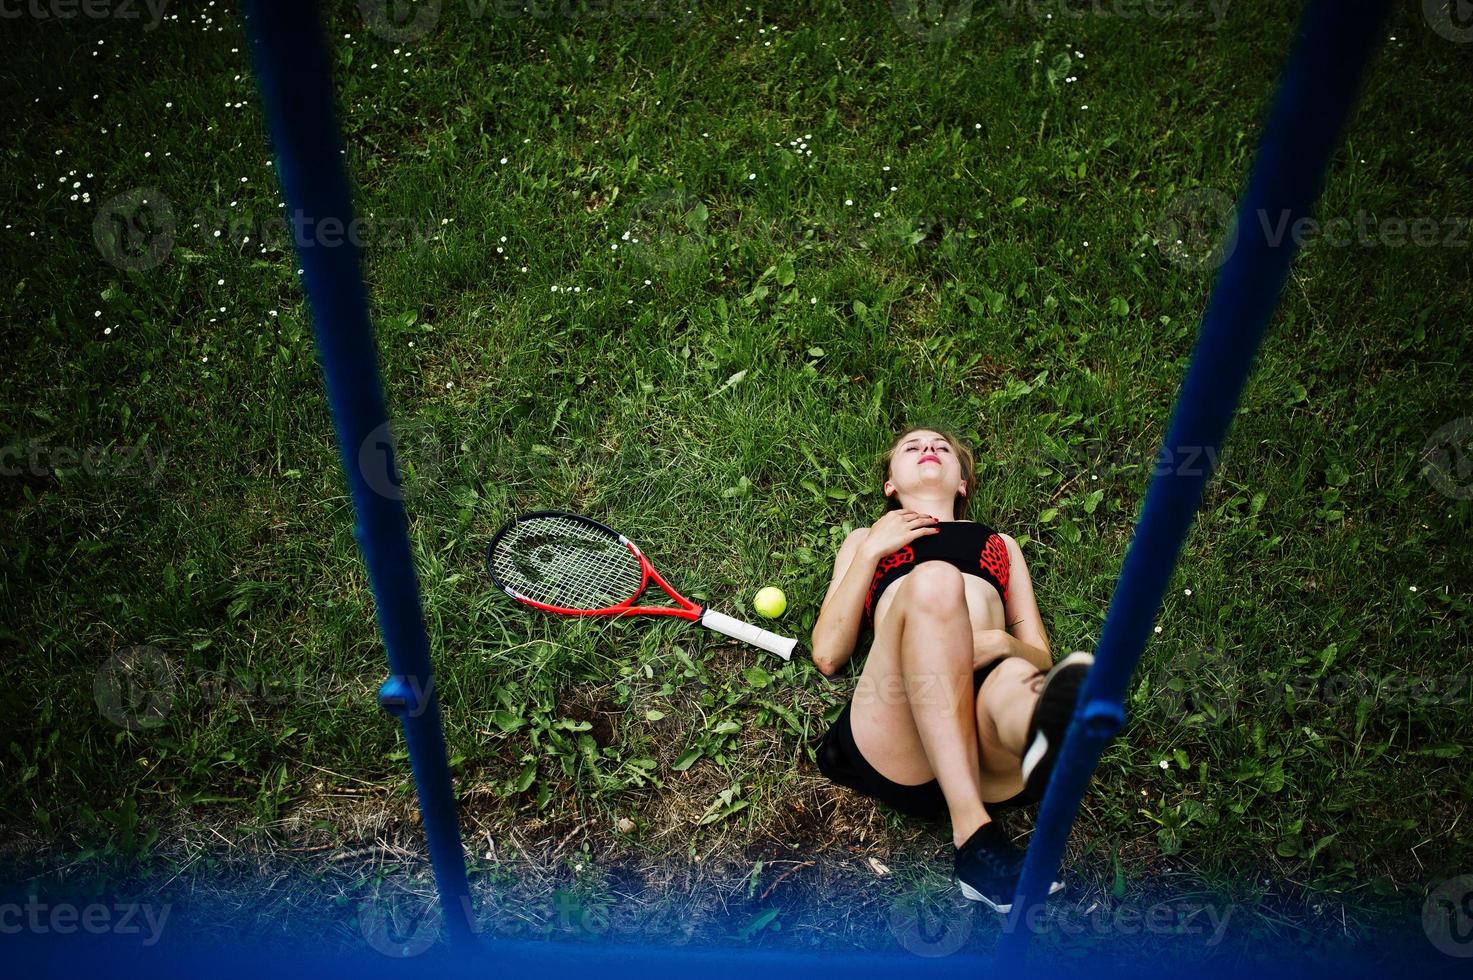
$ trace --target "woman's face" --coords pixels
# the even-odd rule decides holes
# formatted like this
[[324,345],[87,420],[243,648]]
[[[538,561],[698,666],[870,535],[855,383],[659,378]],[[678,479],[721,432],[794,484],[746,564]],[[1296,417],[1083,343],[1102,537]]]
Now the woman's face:
[[890,477],[884,489],[885,495],[893,495],[897,492],[911,494],[919,492],[928,496],[952,496],[965,489],[962,481],[961,462],[950,443],[938,433],[930,430],[919,429],[906,434],[897,445],[890,462]]

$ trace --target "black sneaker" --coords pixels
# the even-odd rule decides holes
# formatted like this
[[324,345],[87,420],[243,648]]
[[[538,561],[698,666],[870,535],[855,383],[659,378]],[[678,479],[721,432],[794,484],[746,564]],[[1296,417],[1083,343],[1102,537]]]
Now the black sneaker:
[[1041,801],[1061,748],[1085,678],[1094,661],[1092,654],[1075,651],[1055,665],[1042,680],[1042,687],[1027,728],[1022,766],[1026,798],[1033,802]]
[[[1026,853],[1014,845],[997,821],[993,820],[983,825],[960,847],[955,849],[955,876],[964,896],[970,900],[983,902],[995,911],[1004,914],[1010,913],[1012,900],[1016,892]],[[1048,894],[1054,894],[1064,887],[1061,881],[1052,881]]]

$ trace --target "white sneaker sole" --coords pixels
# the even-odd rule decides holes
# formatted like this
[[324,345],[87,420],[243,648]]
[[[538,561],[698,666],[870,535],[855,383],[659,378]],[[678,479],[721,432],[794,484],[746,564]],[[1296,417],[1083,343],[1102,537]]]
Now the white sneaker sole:
[[[985,896],[958,878],[957,880],[963,894],[969,900],[982,902],[999,913],[1006,914],[1011,911],[1011,902],[1000,905],[993,902]],[[1050,895],[1055,894],[1064,888],[1063,882],[1053,881],[1049,890]]]

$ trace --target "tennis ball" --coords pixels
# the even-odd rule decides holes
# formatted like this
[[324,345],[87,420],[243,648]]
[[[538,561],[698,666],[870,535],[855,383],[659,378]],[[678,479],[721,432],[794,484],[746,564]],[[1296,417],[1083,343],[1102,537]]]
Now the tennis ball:
[[775,618],[781,615],[786,609],[786,598],[783,592],[776,587],[768,586],[758,591],[754,599],[754,606],[757,612],[766,618]]

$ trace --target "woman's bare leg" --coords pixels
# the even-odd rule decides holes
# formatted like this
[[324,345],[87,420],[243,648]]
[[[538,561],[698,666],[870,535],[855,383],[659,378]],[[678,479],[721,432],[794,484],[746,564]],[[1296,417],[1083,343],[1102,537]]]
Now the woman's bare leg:
[[[916,769],[932,771],[948,803],[955,843],[959,845],[991,818],[984,807],[979,738],[972,691],[972,632],[961,571],[943,562],[925,562],[915,568],[895,587],[898,591],[886,616],[885,635],[893,638],[898,627],[898,642],[890,648],[894,658],[876,666],[877,677],[869,678],[883,689],[879,698],[862,676],[853,711],[857,743],[875,767],[898,782],[915,782]],[[867,744],[875,731],[884,732],[877,745]],[[910,770],[897,778],[892,772]]]
[[989,673],[977,695],[975,706],[981,765],[983,774],[1009,778],[1015,785],[1014,792],[1021,792],[1024,784],[1021,769],[1027,726],[1038,697],[1044,674],[1030,662],[1020,657],[1008,657]]

